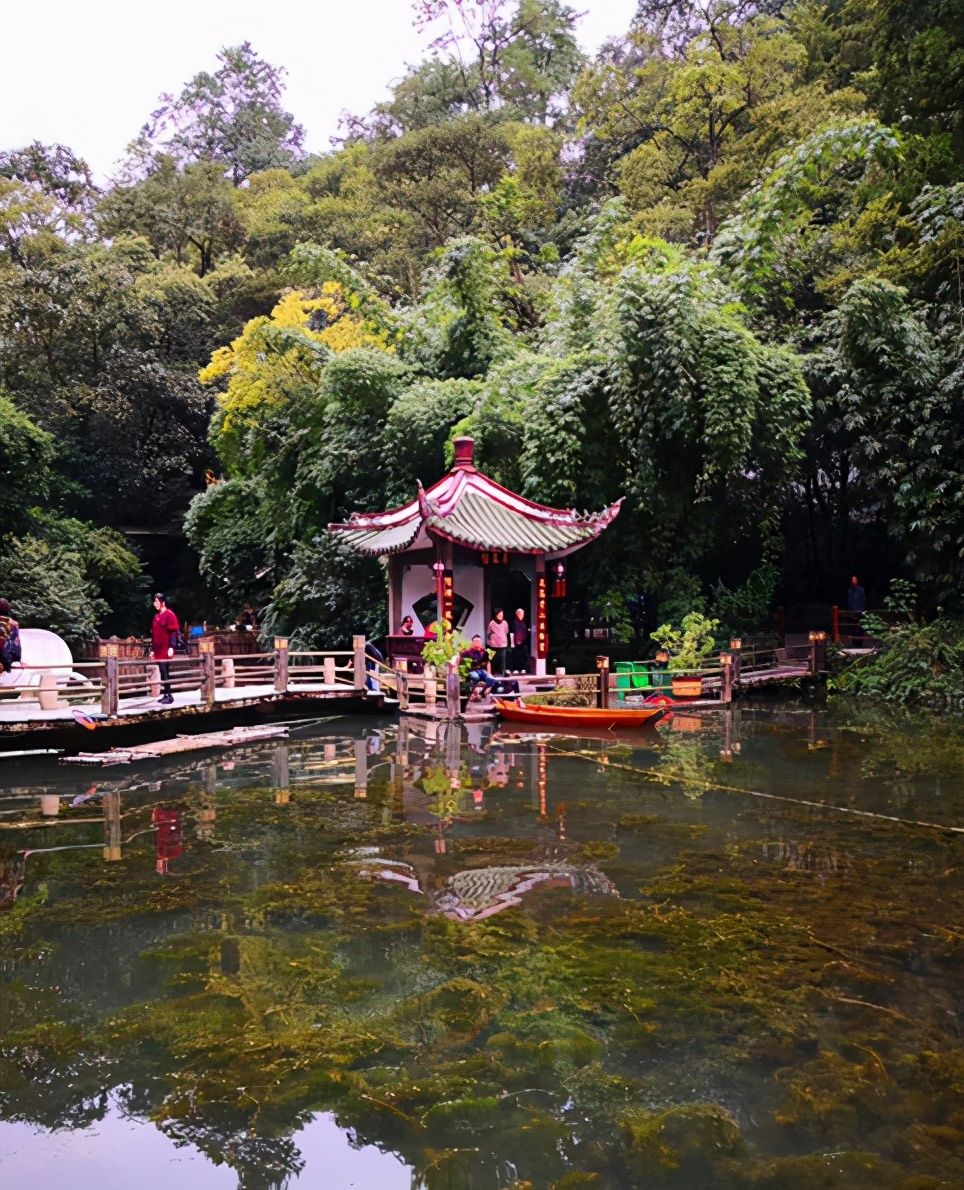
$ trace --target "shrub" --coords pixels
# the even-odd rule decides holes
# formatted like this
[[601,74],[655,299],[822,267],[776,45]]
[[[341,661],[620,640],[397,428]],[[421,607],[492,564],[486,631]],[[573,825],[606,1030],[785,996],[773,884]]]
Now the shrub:
[[670,654],[669,671],[677,673],[695,672],[701,669],[715,647],[715,634],[720,620],[708,618],[701,613],[694,611],[683,617],[679,629],[671,623],[665,623],[651,634],[651,638]]
[[943,617],[926,624],[908,623],[889,628],[880,621],[866,617],[864,626],[880,636],[881,650],[872,656],[859,658],[830,680],[829,689],[838,693],[929,710],[964,710],[964,623]]

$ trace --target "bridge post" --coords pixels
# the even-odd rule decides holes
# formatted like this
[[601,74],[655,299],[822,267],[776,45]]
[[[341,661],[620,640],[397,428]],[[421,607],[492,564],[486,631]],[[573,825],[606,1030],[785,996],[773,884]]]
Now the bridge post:
[[202,668],[201,697],[203,702],[211,707],[216,701],[216,666],[217,662],[214,652],[215,643],[213,639],[202,638],[199,642],[199,656]]
[[832,625],[832,635],[834,643],[839,645],[840,641],[840,610],[838,605],[833,605],[831,609]]
[[423,681],[424,703],[426,711],[434,716],[436,709],[436,697],[437,693],[436,682],[436,670],[435,666],[426,664],[423,668]]
[[396,664],[396,672],[397,694],[399,711],[405,711],[409,709],[409,676],[407,670],[407,663],[405,659],[401,659]]
[[365,692],[366,686],[365,649],[365,635],[353,635],[352,642],[354,656],[353,663],[353,672],[354,688],[357,693]]
[[735,638],[730,640],[729,648],[732,656],[733,678],[732,677],[734,689],[738,689],[740,685],[740,679],[742,663],[742,638]]
[[118,668],[119,670],[118,655],[119,649],[116,643],[108,642],[104,647],[105,652],[104,661],[105,670],[104,675],[104,684],[101,699],[101,708],[103,713],[109,715],[116,715],[118,711],[119,699]]
[[325,656],[323,659],[323,683],[327,686],[334,686],[336,682],[336,665],[334,656]]
[[609,705],[610,685],[609,681],[610,675],[610,660],[608,656],[597,656],[596,665],[599,672],[599,683],[598,704],[601,709],[606,709]]
[[732,702],[733,692],[733,658],[730,653],[724,652],[719,655],[719,659],[722,667],[720,700],[723,705],[728,705]]
[[274,637],[274,644],[275,676],[274,683],[275,693],[287,693],[289,678],[289,642],[287,637]]

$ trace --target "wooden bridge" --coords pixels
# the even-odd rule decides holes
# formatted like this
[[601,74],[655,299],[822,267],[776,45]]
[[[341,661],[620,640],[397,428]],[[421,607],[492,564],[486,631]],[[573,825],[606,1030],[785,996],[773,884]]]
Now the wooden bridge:
[[355,636],[350,650],[291,651],[286,638],[275,638],[273,650],[230,656],[216,656],[213,641],[201,640],[197,656],[174,656],[170,661],[171,704],[159,704],[162,688],[158,667],[150,658],[120,657],[118,644],[105,642],[101,659],[56,665],[15,667],[16,685],[0,687],[0,737],[72,728],[79,717],[87,718],[91,727],[108,728],[186,719],[193,716],[283,703],[306,702],[347,712],[354,709],[380,709],[385,697],[366,687],[365,637]]
[[[300,703],[337,713],[391,709],[432,719],[487,718],[493,711],[484,704],[466,703],[456,670],[438,674],[426,665],[421,673],[409,672],[404,661],[392,668],[365,656],[366,638],[358,635],[349,650],[291,650],[286,638],[275,638],[272,650],[228,656],[215,655],[213,641],[201,640],[198,656],[175,656],[170,662],[171,704],[159,703],[162,688],[157,667],[149,658],[120,657],[118,645],[105,641],[103,658],[63,665],[17,667],[18,685],[0,688],[0,740],[11,748],[14,739],[38,732],[75,731],[77,718],[93,728],[118,728],[181,721],[195,716]],[[736,639],[697,675],[700,695],[685,704],[694,710],[728,705],[741,692],[765,685],[786,684],[819,675],[825,668],[826,633],[814,633],[783,645],[746,645]],[[560,668],[548,675],[515,675],[522,694],[563,686],[589,693],[599,705],[654,693],[654,689],[621,689],[607,657],[599,657],[595,673],[573,675]]]

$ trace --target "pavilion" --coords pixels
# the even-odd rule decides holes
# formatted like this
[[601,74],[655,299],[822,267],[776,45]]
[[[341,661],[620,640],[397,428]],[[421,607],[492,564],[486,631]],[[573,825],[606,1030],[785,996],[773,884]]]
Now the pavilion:
[[426,491],[419,482],[416,498],[402,507],[378,513],[353,512],[347,523],[328,526],[359,553],[387,559],[388,581],[389,655],[393,657],[420,655],[421,639],[397,635],[403,616],[412,615],[421,633],[439,614],[466,635],[483,635],[496,607],[502,607],[511,622],[516,608],[524,608],[530,631],[530,671],[543,674],[548,653],[547,599],[565,596],[566,565],[563,559],[596,539],[618,514],[622,500],[597,513],[587,515],[537,504],[502,487],[474,466],[474,439],[463,436],[455,440],[455,461],[450,471]]

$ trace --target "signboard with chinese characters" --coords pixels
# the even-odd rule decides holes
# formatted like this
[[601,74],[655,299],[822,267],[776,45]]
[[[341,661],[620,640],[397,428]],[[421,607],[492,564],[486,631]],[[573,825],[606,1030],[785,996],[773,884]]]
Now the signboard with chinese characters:
[[547,589],[546,578],[545,574],[539,574],[536,579],[536,656],[541,659],[547,658],[548,650],[547,609]]
[[452,569],[445,569],[442,576],[442,619],[450,625],[454,625],[454,577]]

